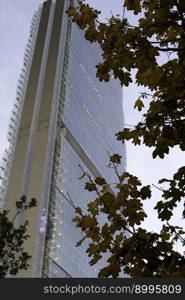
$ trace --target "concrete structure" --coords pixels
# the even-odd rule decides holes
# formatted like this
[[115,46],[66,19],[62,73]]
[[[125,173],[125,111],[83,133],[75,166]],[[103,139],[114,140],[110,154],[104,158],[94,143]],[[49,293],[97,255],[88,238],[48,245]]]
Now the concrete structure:
[[41,5],[33,18],[28,44],[25,54],[23,68],[18,86],[16,102],[12,114],[9,133],[10,148],[7,150],[2,168],[1,203],[14,214],[15,208],[15,202],[21,195],[25,195],[29,198],[36,198],[39,205],[26,215],[20,215],[17,223],[21,224],[25,217],[30,221],[29,232],[31,237],[26,244],[26,249],[32,256],[31,266],[28,271],[20,273],[19,276],[34,277],[96,277],[100,266],[89,267],[88,258],[85,252],[87,244],[77,249],[74,244],[81,238],[81,233],[71,221],[74,216],[74,206],[86,207],[87,202],[94,197],[84,190],[84,181],[77,180],[81,173],[79,164],[93,176],[102,176],[111,181],[114,177],[106,166],[108,159],[107,150],[111,153],[123,153],[123,146],[117,142],[114,134],[120,130],[123,126],[122,98],[121,87],[117,81],[113,80],[108,83],[100,83],[96,77],[95,65],[101,59],[100,50],[96,45],[92,45],[85,41],[83,34],[76,26],[72,25],[65,12],[70,3],[70,0],[48,0]]

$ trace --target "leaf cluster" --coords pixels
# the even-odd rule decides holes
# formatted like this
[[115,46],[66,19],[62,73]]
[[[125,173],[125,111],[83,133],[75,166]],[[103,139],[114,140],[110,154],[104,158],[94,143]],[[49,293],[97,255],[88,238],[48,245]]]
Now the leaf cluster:
[[[140,111],[146,106],[147,110],[143,115],[142,121],[131,128],[125,128],[116,134],[118,140],[124,142],[129,140],[135,145],[143,144],[153,149],[153,158],[158,157],[162,159],[168,154],[171,148],[178,146],[183,152],[185,148],[185,4],[185,0],[124,0],[125,10],[138,16],[138,25],[133,25],[127,17],[113,16],[105,23],[100,22],[98,18],[99,12],[82,1],[77,7],[68,9],[68,14],[77,25],[83,30],[88,41],[99,43],[102,50],[102,62],[97,65],[97,76],[100,81],[109,81],[112,75],[120,81],[121,85],[127,86],[132,82],[134,70],[136,84],[150,91],[150,93],[142,93],[135,103],[134,108]],[[105,252],[109,252],[108,265],[100,271],[99,277],[116,277],[123,272],[133,277],[180,277],[185,275],[185,265],[184,256],[173,250],[174,244],[177,240],[185,246],[184,233],[181,227],[169,225],[175,207],[184,200],[185,182],[185,167],[183,166],[169,179],[161,179],[158,184],[163,186],[158,188],[161,192],[161,198],[154,207],[159,218],[164,224],[160,233],[147,232],[142,226],[142,222],[146,217],[146,213],[143,208],[143,201],[151,196],[151,186],[143,186],[138,178],[128,173],[119,174],[117,166],[122,162],[120,154],[114,154],[110,159],[110,164],[118,178],[118,182],[112,191],[105,179],[94,180],[86,173],[89,179],[85,189],[96,193],[96,200],[88,204],[88,217],[81,211],[75,219],[76,224],[85,234],[84,239],[90,238],[92,242],[86,251],[92,259],[90,264],[96,264]],[[100,213],[107,216],[107,222],[103,224],[97,220]],[[182,210],[182,217],[185,218],[185,210]]]
[[24,243],[29,237],[27,231],[28,221],[25,221],[21,226],[17,227],[14,225],[14,221],[22,209],[26,210],[36,206],[36,199],[27,200],[26,196],[22,196],[19,201],[16,202],[16,206],[18,211],[11,221],[8,216],[8,211],[4,210],[3,212],[0,212],[0,278],[5,278],[8,274],[15,275],[21,270],[26,270],[29,266],[29,262],[31,257],[24,249]]
[[[115,154],[110,157],[110,165],[114,170],[118,180],[114,190],[107,189],[107,182],[102,178],[96,178],[92,179],[88,173],[84,172],[89,181],[85,185],[85,189],[96,194],[96,199],[87,205],[88,213],[84,214],[81,208],[77,207],[76,210],[77,215],[73,220],[78,228],[80,228],[85,235],[76,245],[79,246],[87,239],[91,240],[86,252],[91,258],[90,265],[96,264],[102,257],[104,253],[108,253],[107,265],[99,271],[99,277],[116,277],[123,272],[133,277],[177,277],[181,275],[185,276],[185,258],[180,254],[172,249],[174,244],[179,238],[184,244],[185,240],[182,237],[185,233],[180,227],[172,226],[168,223],[164,226],[159,234],[147,231],[141,227],[144,220],[147,216],[143,208],[143,201],[151,198],[151,190],[150,186],[143,186],[137,177],[125,172],[119,175],[117,166],[121,163],[121,156]],[[155,209],[157,210],[161,219],[167,221],[170,219],[166,213],[166,206],[157,205]],[[99,222],[99,218],[103,213],[107,218],[107,222]],[[181,178],[180,171],[173,177],[177,180]]]
[[[139,26],[133,26],[127,18],[116,17],[112,16],[107,23],[101,23],[98,19],[99,12],[83,2],[79,7],[73,8],[69,8],[68,15],[72,17],[72,21],[85,31],[85,36],[88,41],[99,43],[102,50],[102,54],[103,62],[97,65],[97,76],[99,80],[109,81],[112,74],[119,79],[121,84],[127,86],[132,82],[131,70],[136,70],[136,82],[137,84],[148,88],[151,92],[149,109],[145,115],[143,123],[138,124],[135,129],[131,130],[126,128],[117,134],[118,140],[133,140],[136,145],[142,142],[147,146],[154,147],[153,158],[158,157],[163,158],[165,154],[169,154],[169,148],[178,145],[183,150],[185,150],[185,121],[184,117],[185,113],[185,89],[185,18],[184,1],[167,0],[163,1],[126,0],[124,3],[126,9],[132,11],[138,16],[142,13],[138,21]],[[168,56],[167,62],[161,64],[158,63],[158,57],[162,54]],[[135,108],[141,111],[144,105],[140,98],[135,102]]]

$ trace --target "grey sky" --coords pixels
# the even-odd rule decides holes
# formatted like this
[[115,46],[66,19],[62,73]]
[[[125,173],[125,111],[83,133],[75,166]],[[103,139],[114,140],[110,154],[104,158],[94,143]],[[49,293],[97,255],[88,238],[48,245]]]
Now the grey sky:
[[[27,39],[31,20],[33,14],[38,5],[44,1],[41,0],[0,0],[0,38],[1,42],[0,53],[0,97],[1,101],[0,114],[0,157],[1,157],[5,147],[8,146],[6,140],[9,116],[15,97],[17,81],[22,65],[24,51]],[[148,184],[152,183],[157,184],[158,178],[169,177],[173,173],[181,166],[185,164],[185,158],[184,154],[176,148],[172,150],[169,156],[165,160],[158,159],[152,160],[151,149],[144,147],[135,147],[128,143],[127,146],[127,167],[128,171],[138,176],[142,180],[144,184]],[[139,90],[135,84],[133,84],[128,88],[123,88],[124,108],[126,123],[135,125],[141,118],[141,114],[133,110],[134,103],[139,94]],[[104,17],[109,17],[111,12],[122,14],[122,0],[88,0],[88,2],[96,8],[102,10]],[[158,222],[156,215],[152,210],[152,207],[158,198],[159,194],[158,190],[154,189],[152,199],[146,202],[146,208],[152,218],[150,218],[145,222],[145,226],[151,230],[159,229]],[[174,219],[178,221],[180,225],[179,210]]]

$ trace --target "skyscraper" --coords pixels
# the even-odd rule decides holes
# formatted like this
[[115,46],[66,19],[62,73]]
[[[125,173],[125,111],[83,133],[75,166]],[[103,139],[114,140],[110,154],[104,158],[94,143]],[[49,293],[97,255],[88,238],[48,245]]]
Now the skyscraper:
[[[6,152],[3,161],[1,177],[1,206],[4,206],[13,213],[15,209],[15,203],[23,194],[30,198],[37,198],[38,206],[25,217],[29,220],[29,233],[31,237],[26,244],[26,250],[33,256],[29,270],[19,276],[34,277],[96,277],[100,266],[91,267],[87,264],[89,259],[85,252],[87,243],[80,247],[76,248],[76,242],[81,239],[82,235],[72,222],[74,215],[74,206],[79,206],[85,209],[88,202],[96,197],[84,190],[84,180],[77,179],[82,175],[81,167],[93,176],[100,176],[106,178],[108,182],[115,182],[114,174],[106,166],[108,162],[108,153],[120,153],[125,160],[124,146],[116,141],[115,133],[123,128],[122,91],[118,81],[112,79],[107,83],[100,82],[96,77],[96,70],[95,66],[101,59],[101,52],[98,46],[87,42],[84,37],[83,32],[76,27],[67,16],[66,10],[73,1],[65,0],[50,0],[43,3],[33,17],[28,44],[26,48],[23,66],[18,85],[16,100],[10,121],[8,137],[11,146]],[[24,215],[20,215],[19,224],[23,221]]]

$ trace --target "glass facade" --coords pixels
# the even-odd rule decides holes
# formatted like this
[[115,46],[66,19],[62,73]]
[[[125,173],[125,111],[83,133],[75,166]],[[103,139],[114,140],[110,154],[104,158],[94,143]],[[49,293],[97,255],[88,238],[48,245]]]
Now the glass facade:
[[70,68],[68,78],[68,85],[66,99],[66,106],[64,112],[64,123],[88,155],[92,161],[101,171],[102,176],[110,178],[110,170],[106,167],[108,160],[108,155],[107,150],[110,154],[117,153],[123,153],[123,148],[120,142],[116,142],[115,133],[119,131],[123,126],[122,98],[121,87],[117,81],[113,80],[108,83],[100,82],[96,77],[96,70],[95,66],[101,58],[101,53],[99,48],[95,45],[88,42],[84,39],[83,33],[75,25],[73,33],[72,44],[70,56]]
[[[61,99],[58,117],[58,132],[54,158],[52,185],[49,208],[43,269],[43,276],[50,277],[97,277],[99,268],[106,264],[106,254],[96,266],[90,266],[88,262],[90,259],[86,253],[88,242],[87,240],[80,247],[76,247],[76,244],[83,236],[80,230],[76,228],[72,220],[75,216],[74,207],[79,205],[85,212],[87,203],[95,199],[96,195],[84,190],[86,179],[78,180],[82,173],[80,166],[90,174],[94,176],[91,166],[87,162],[87,158],[95,166],[101,176],[107,179],[109,183],[115,183],[115,175],[107,166],[109,158],[108,154],[119,153],[123,158],[124,164],[126,160],[124,146],[116,140],[115,133],[119,131],[123,127],[122,92],[119,82],[113,79],[109,83],[100,82],[96,77],[96,70],[95,66],[101,59],[101,52],[97,45],[88,43],[84,37],[83,32],[73,25],[69,21],[64,61],[62,82],[61,85]],[[73,143],[68,135],[64,134],[65,130],[72,136]]]

